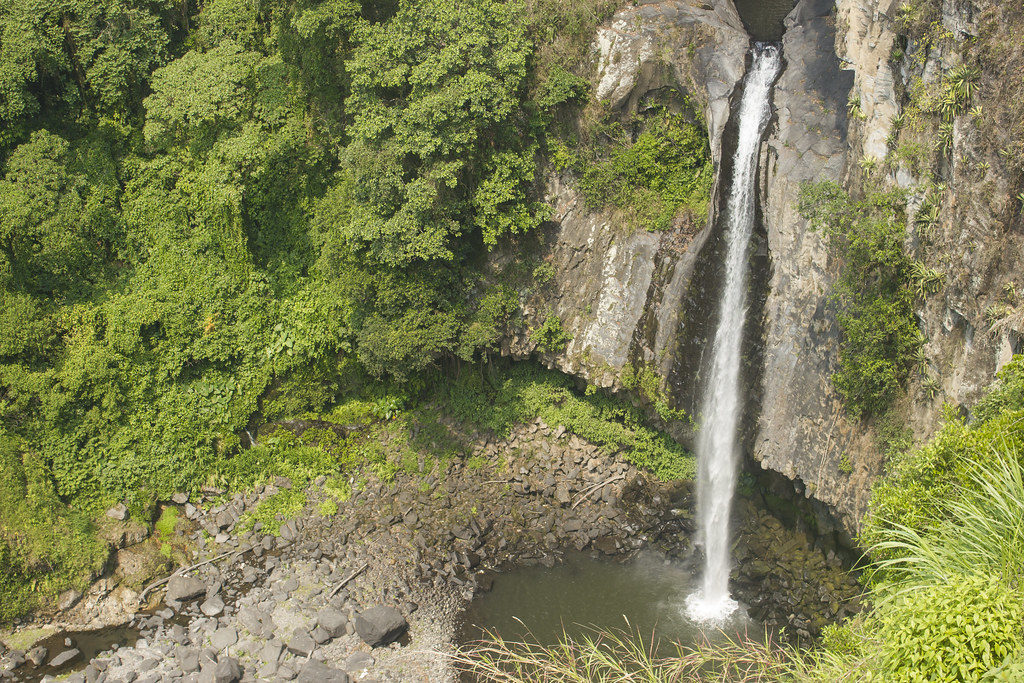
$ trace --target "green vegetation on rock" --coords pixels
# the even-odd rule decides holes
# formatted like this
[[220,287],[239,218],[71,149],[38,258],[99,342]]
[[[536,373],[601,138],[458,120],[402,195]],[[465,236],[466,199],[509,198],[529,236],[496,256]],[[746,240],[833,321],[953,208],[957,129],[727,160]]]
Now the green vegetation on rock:
[[904,248],[904,225],[901,194],[897,192],[869,192],[864,199],[855,199],[835,183],[806,184],[801,190],[800,209],[816,229],[822,231],[841,265],[834,295],[842,337],[840,351],[840,367],[832,379],[851,413],[858,416],[878,415],[886,411],[897,397],[915,364],[923,339],[915,317],[914,262]]
[[592,207],[610,206],[624,211],[634,225],[651,231],[685,226],[700,228],[707,217],[714,172],[705,124],[700,116],[692,112],[672,113],[667,109],[660,109],[624,126],[614,123],[607,126],[593,152],[593,159],[583,159],[576,164],[581,170],[580,187]]

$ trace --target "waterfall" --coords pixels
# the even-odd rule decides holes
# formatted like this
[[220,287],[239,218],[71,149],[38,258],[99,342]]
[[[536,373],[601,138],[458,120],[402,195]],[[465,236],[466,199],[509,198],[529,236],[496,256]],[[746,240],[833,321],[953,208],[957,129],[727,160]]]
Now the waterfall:
[[746,76],[739,112],[738,135],[729,193],[723,216],[726,242],[725,275],[720,304],[718,326],[714,337],[710,370],[704,390],[697,446],[698,470],[698,521],[705,552],[705,568],[701,587],[687,601],[689,615],[697,621],[717,621],[729,616],[737,607],[728,590],[730,513],[737,476],[738,452],[737,436],[741,411],[740,365],[744,323],[746,316],[749,248],[755,224],[757,167],[761,140],[770,115],[770,92],[781,65],[781,49],[776,45],[757,43],[753,49],[752,64]]

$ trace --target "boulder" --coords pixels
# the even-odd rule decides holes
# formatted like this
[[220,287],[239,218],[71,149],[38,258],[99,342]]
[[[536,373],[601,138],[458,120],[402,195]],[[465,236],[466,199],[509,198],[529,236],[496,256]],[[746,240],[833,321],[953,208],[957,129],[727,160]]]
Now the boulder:
[[48,666],[56,668],[64,665],[79,657],[80,651],[76,648],[72,648],[62,652],[54,657],[49,661]]
[[200,610],[205,616],[212,617],[220,615],[223,611],[225,606],[222,598],[218,595],[214,595],[213,597],[209,598],[200,605]]
[[230,528],[234,523],[234,519],[228,510],[224,510],[216,515],[216,523],[218,528],[222,530]]
[[65,611],[76,605],[82,597],[82,592],[73,589],[69,589],[61,593],[58,598],[58,610]]
[[233,627],[227,627],[216,630],[210,637],[211,643],[211,647],[218,652],[223,650],[238,642],[238,637],[237,630]]
[[167,591],[165,595],[165,602],[169,603],[173,602],[177,603],[181,603],[195,598],[206,593],[207,588],[204,582],[197,578],[187,577],[176,575],[169,580]]
[[363,652],[357,652],[348,657],[343,666],[345,670],[354,673],[360,672],[374,665],[375,659],[369,653]]
[[199,652],[192,648],[177,647],[175,653],[179,668],[186,674],[197,672],[200,668]]
[[46,659],[48,655],[48,651],[46,647],[39,646],[31,649],[27,652],[26,657],[28,661],[32,662],[33,665],[37,667],[41,665]]
[[107,517],[120,521],[125,521],[128,517],[128,511],[127,506],[123,503],[118,503],[118,504],[109,509],[105,513]]
[[24,652],[20,650],[11,650],[6,655],[6,660],[0,668],[0,672],[8,672],[13,671],[22,666],[26,661]]
[[360,638],[371,647],[379,647],[392,642],[402,635],[408,628],[408,623],[399,611],[395,608],[383,606],[377,606],[367,609],[355,618],[355,629]]
[[298,656],[306,657],[310,656],[316,647],[316,643],[308,632],[300,627],[295,629],[293,636],[287,645],[287,649],[294,654]]
[[225,657],[221,656],[218,660],[213,672],[213,679],[214,683],[234,683],[240,680],[242,674],[240,665],[238,661],[231,657]]
[[344,671],[329,667],[315,660],[311,660],[304,663],[300,669],[296,681],[303,683],[349,683],[350,679],[349,675]]
[[331,640],[332,636],[321,626],[316,626],[311,632],[311,636],[318,646],[326,643]]
[[266,642],[262,649],[259,656],[263,661],[276,663],[279,660],[284,649],[283,645],[277,639]]
[[329,607],[320,611],[317,616],[317,623],[321,627],[333,638],[338,637],[344,633],[348,620],[345,614],[339,610]]

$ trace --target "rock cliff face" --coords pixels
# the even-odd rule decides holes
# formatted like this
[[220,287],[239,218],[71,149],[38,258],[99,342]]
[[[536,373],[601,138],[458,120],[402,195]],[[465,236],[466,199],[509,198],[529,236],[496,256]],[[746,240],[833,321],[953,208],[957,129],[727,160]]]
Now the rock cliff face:
[[[910,83],[936,84],[960,59],[941,41],[932,46],[898,45],[898,0],[799,0],[787,19],[784,40],[785,69],[774,91],[776,117],[763,147],[760,180],[766,290],[758,353],[763,370],[752,379],[751,395],[761,399],[750,429],[750,454],[760,465],[794,480],[797,490],[832,507],[848,531],[855,531],[866,509],[870,485],[885,469],[875,425],[848,418],[831,383],[840,338],[830,294],[840,266],[796,210],[797,192],[804,181],[833,180],[857,192],[868,169],[878,168],[880,182],[909,190],[907,244],[916,259],[944,273],[944,287],[925,298],[918,312],[928,367],[913,377],[899,408],[921,440],[938,427],[944,401],[969,409],[998,368],[1024,346],[1024,318],[1016,298],[1024,242],[1007,172],[967,115],[955,120],[951,152],[921,163],[893,153],[901,112],[910,105]],[[695,308],[686,301],[717,296],[700,267],[701,252],[713,237],[713,223],[658,233],[630,232],[613,214],[588,210],[569,177],[551,177],[546,185],[557,223],[547,257],[556,274],[542,293],[527,300],[527,318],[537,322],[548,312],[556,312],[573,338],[563,353],[545,358],[549,363],[598,385],[620,389],[625,367],[649,366],[678,398],[692,391],[696,376],[673,377],[684,354],[690,367],[699,367],[699,350],[680,342]],[[686,2],[648,2],[622,10],[596,36],[596,95],[614,108],[629,112],[651,91],[669,84],[684,88],[704,109],[718,169],[731,100],[743,75],[748,38],[730,0],[715,0],[698,8]],[[944,0],[940,22],[954,39],[978,34],[977,11],[968,3]],[[921,238],[914,219],[927,193],[941,209],[928,241]],[[523,357],[533,350],[526,336],[511,341],[508,352]],[[686,429],[676,425],[676,435],[687,439]]]
[[[557,314],[573,338],[563,353],[547,358],[552,365],[604,387],[621,388],[620,375],[627,364],[645,364],[666,377],[673,366],[682,300],[686,295],[700,247],[707,238],[707,224],[691,225],[664,232],[630,231],[614,213],[591,211],[575,188],[571,178],[554,176],[547,182],[547,199],[556,210],[553,219],[557,226],[547,257],[556,274],[540,295],[532,297],[526,304],[527,318],[537,322],[549,313]],[[633,112],[646,95],[667,86],[684,89],[708,121],[713,153],[717,160],[735,86],[742,77],[749,40],[731,3],[727,0],[702,9],[687,2],[648,2],[619,12],[609,24],[599,29],[595,42],[596,96],[613,110]],[[508,352],[521,358],[534,351],[527,335],[512,340]]]
[[811,231],[796,207],[800,185],[809,181],[842,181],[849,161],[847,104],[855,77],[835,54],[837,21],[832,0],[801,0],[787,19],[783,47],[787,66],[774,91],[777,121],[766,142],[762,163],[762,202],[772,264],[768,299],[765,306],[763,405],[759,418],[753,455],[763,466],[806,484],[808,493],[833,507],[845,519],[856,518],[865,505],[871,477],[877,473],[877,462],[856,458],[853,476],[842,475],[838,467],[843,454],[871,450],[858,446],[858,429],[849,423],[829,379],[836,368],[839,331],[829,298],[834,272],[821,236]]

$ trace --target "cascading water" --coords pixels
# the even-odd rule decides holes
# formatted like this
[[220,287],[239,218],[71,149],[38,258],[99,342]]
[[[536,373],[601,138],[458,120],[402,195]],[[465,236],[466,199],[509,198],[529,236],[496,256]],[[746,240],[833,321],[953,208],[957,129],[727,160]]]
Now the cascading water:
[[741,406],[740,367],[744,323],[746,315],[749,249],[755,225],[757,167],[761,140],[770,115],[770,93],[781,66],[781,50],[777,45],[757,43],[754,48],[752,64],[747,74],[739,110],[738,136],[729,195],[724,212],[726,245],[725,275],[720,304],[719,320],[713,343],[711,369],[704,391],[697,447],[698,467],[698,515],[700,535],[704,542],[705,565],[701,588],[687,599],[688,615],[697,621],[717,621],[728,617],[738,605],[729,595],[729,536],[730,514],[737,476],[738,447],[737,440]]

